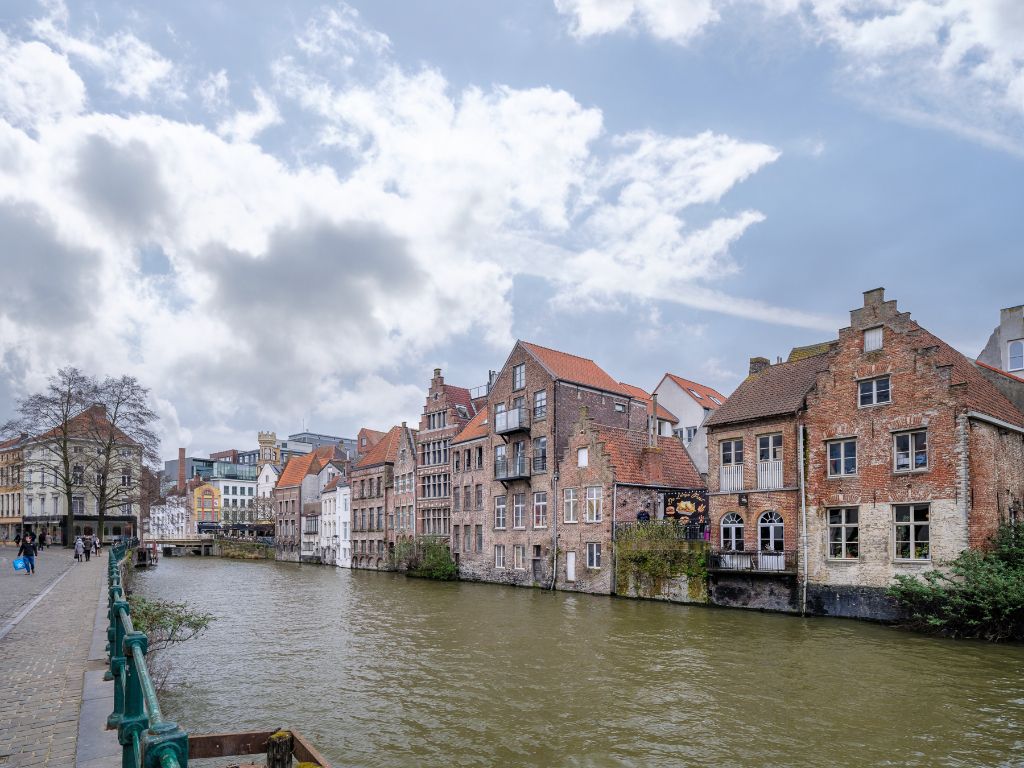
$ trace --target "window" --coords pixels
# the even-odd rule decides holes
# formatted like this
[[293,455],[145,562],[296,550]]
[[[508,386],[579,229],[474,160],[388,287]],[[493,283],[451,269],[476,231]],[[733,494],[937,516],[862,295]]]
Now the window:
[[626,407],[625,403],[617,402],[613,404],[616,412],[623,413],[626,411]]
[[483,468],[484,458],[483,446],[476,448],[476,455],[475,468],[479,469]]
[[927,434],[925,430],[911,432],[894,435],[894,471],[915,471],[927,469],[928,465],[927,446]]
[[513,528],[525,528],[525,493],[518,493],[513,495]]
[[577,455],[578,467],[588,467],[588,448],[579,448],[577,451]]
[[533,495],[533,528],[547,528],[547,492],[535,492]]
[[461,472],[461,458],[460,454],[457,450],[454,455],[454,472]]
[[453,551],[459,551],[460,530],[459,526],[453,526],[452,533],[452,547]]
[[601,544],[598,542],[589,542],[586,544],[587,550],[587,567],[593,569],[599,569],[601,566]]
[[126,466],[122,468],[121,477],[121,484],[123,487],[127,487],[131,485],[131,467]]
[[84,469],[82,465],[74,465],[72,473],[72,485],[84,485]]
[[852,507],[828,510],[829,526],[829,559],[858,559],[859,549],[858,508]]
[[760,462],[769,461],[777,461],[782,459],[782,434],[758,436],[758,459]]
[[85,514],[85,510],[84,497],[78,496],[74,496],[72,499],[72,511],[75,516],[80,516]]
[[855,475],[857,471],[857,444],[855,439],[831,441],[827,444],[828,456],[828,476],[833,477],[847,475]]
[[691,427],[686,427],[685,432],[685,437],[687,444],[693,441],[695,437],[699,427],[693,426]]
[[513,367],[513,389],[517,390],[525,388],[525,364],[520,364]]
[[889,375],[859,382],[859,406],[863,407],[887,403],[890,403],[890,380]]
[[495,545],[494,549],[495,559],[495,568],[505,568],[505,545]]
[[882,327],[868,328],[863,333],[864,352],[872,352],[883,348],[883,336]]
[[456,486],[453,491],[453,511],[460,511],[460,489]]
[[495,512],[494,527],[497,529],[505,529],[506,525],[506,495],[495,496]]
[[600,522],[602,518],[603,488],[599,487],[586,487],[586,522]]
[[778,552],[784,550],[784,528],[782,516],[776,511],[770,510],[762,514],[758,522],[759,540],[759,550],[765,552]]
[[915,505],[894,505],[894,524],[895,558],[905,560],[926,560],[930,558],[929,514],[929,504],[917,504]]
[[744,525],[743,520],[736,512],[730,512],[723,517],[721,523],[721,543],[722,549],[740,551],[744,550]]
[[547,458],[547,437],[538,437],[533,440],[533,472],[544,472],[547,468],[546,464]]
[[481,510],[483,509],[483,488],[482,484],[477,484],[475,493],[476,497],[476,509]]
[[693,397],[698,400],[699,400],[703,399],[701,395],[693,389],[691,388],[688,390]]
[[547,405],[546,390],[542,390],[534,393],[534,419],[546,418]]
[[525,545],[514,545],[514,560],[513,567],[517,570],[525,570]]
[[482,553],[483,547],[483,525],[479,524],[475,526],[475,534],[476,544],[475,551],[478,553]]
[[576,488],[566,488],[563,492],[563,503],[564,521],[567,523],[574,523],[578,522],[578,493]]
[[715,403],[718,405],[722,405],[722,403],[717,397],[713,395],[709,395],[710,399]]
[[1008,349],[1008,370],[1013,371],[1020,370],[1024,370],[1024,339],[1009,342]]
[[743,463],[743,442],[741,438],[734,440],[725,440],[721,442],[721,462],[723,466],[741,466]]

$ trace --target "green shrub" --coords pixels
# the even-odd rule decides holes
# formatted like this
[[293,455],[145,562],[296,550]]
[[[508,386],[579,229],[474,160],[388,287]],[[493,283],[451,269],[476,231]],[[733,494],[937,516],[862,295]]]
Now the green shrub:
[[390,562],[392,568],[404,571],[410,576],[444,581],[457,579],[458,573],[457,567],[445,542],[441,540],[424,539],[414,543],[405,541],[397,543],[392,551]]
[[1001,524],[989,551],[966,550],[950,563],[949,572],[930,571],[920,576],[898,576],[887,591],[910,615],[912,626],[923,631],[958,638],[975,638],[994,642],[1024,639],[1024,522]]

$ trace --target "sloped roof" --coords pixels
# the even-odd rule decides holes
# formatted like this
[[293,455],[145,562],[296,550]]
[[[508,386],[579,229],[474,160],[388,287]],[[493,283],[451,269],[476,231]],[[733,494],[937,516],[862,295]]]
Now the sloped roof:
[[[368,450],[379,442],[388,433],[364,427],[359,430],[357,437],[357,451],[365,447]],[[362,439],[366,437],[366,446],[362,446]]]
[[6,450],[17,447],[18,445],[24,438],[23,436],[20,436],[9,439],[5,441],[0,441],[0,450]]
[[696,402],[703,407],[713,410],[717,410],[721,405],[710,398],[713,396],[722,404],[726,403],[727,398],[715,389],[691,380],[667,372],[665,376],[681,388]]
[[648,447],[648,434],[642,430],[629,430],[595,424],[594,427],[610,458],[616,482],[652,486],[679,488],[703,488],[705,484],[687,452],[677,438],[659,438],[657,449]]
[[[985,363],[980,360],[975,360],[974,362],[977,366],[1001,375],[1013,381],[1024,384],[1024,378],[1021,377],[997,367],[992,366]],[[0,448],[4,448],[4,444],[0,444]]]
[[794,414],[803,404],[806,396],[814,386],[818,372],[828,369],[829,355],[822,354],[790,362],[780,363],[766,367],[759,373],[744,380],[733,394],[711,415],[705,424],[712,426],[753,420],[776,416]]
[[391,428],[378,443],[372,447],[356,465],[357,469],[367,468],[386,463],[394,463],[397,458],[402,436],[403,426],[396,426]]
[[796,347],[791,350],[786,362],[793,362],[826,353],[839,343],[837,340],[831,340],[814,344]]
[[940,339],[919,326],[913,332],[924,342],[920,347],[937,346],[937,363],[952,366],[950,385],[966,385],[965,404],[970,408],[1018,426],[1024,426],[1024,414],[1013,405],[1010,401],[976,366],[973,362]]
[[301,484],[302,480],[309,472],[315,461],[318,461],[317,453],[313,452],[292,457],[287,463],[277,482],[277,487],[281,488],[297,486]]
[[[646,401],[647,405],[647,412],[649,416],[652,414],[653,404],[653,399],[651,395],[641,388],[624,382],[619,382],[620,386],[626,389],[634,398]],[[659,419],[668,421],[676,424],[680,420],[659,402],[657,410]]]
[[483,406],[458,434],[452,439],[451,443],[454,444],[466,442],[488,436],[489,431],[488,412],[488,407]]
[[628,396],[630,394],[606,372],[592,360],[519,340],[521,345],[537,359],[551,374],[556,379],[616,394]]
[[467,388],[444,384],[447,399],[450,405],[455,406],[463,406],[471,418],[475,414],[475,409],[470,392]]
[[[93,405],[68,421],[68,432],[70,436],[79,438],[100,436],[104,440],[112,434],[116,441],[126,444],[137,445],[135,441],[122,431],[111,424],[102,405]],[[56,427],[40,435],[36,439],[42,440],[60,436],[60,429]]]
[[325,486],[322,493],[326,493],[337,489],[342,476],[339,475],[331,479]]

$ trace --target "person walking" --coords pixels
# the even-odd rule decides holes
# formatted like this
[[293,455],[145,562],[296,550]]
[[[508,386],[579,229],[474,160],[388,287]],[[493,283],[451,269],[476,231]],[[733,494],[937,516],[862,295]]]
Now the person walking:
[[91,545],[93,549],[93,553],[97,555],[99,554],[99,539],[97,535],[93,534],[91,542]]
[[26,574],[35,575],[35,560],[37,553],[37,547],[33,538],[26,535],[22,540],[18,552],[18,556],[24,558],[27,566],[26,570]]
[[74,545],[74,549],[75,557],[76,561],[81,562],[83,557],[84,551],[84,545],[81,537],[77,537]]
[[91,541],[87,539],[83,544],[83,550],[86,563],[90,561],[92,550],[92,545]]

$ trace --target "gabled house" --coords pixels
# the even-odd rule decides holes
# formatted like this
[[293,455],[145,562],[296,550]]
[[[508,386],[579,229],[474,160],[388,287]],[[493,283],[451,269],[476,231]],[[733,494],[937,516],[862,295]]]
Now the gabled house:
[[682,441],[699,472],[706,477],[708,472],[708,448],[705,424],[708,418],[724,404],[727,398],[716,390],[708,386],[667,372],[653,392],[658,398],[658,403],[676,416],[677,420],[672,430]]
[[[276,513],[276,530],[275,537],[276,559],[295,562],[301,562],[303,555],[310,560],[314,555],[316,545],[313,534],[317,533],[320,513],[319,496],[322,487],[319,474],[324,465],[335,459],[336,448],[332,446],[322,446],[309,453],[291,457],[285,466],[272,495]],[[317,520],[304,524],[304,518],[315,518]],[[304,541],[307,546],[303,549]]]
[[[389,551],[395,540],[394,522],[389,530],[388,521],[389,515],[393,518],[395,507],[395,465],[402,449],[415,452],[415,437],[405,425],[394,427],[382,436],[352,468],[350,476],[352,519],[352,567],[382,570],[390,568]],[[361,429],[359,440],[364,435]]]
[[451,551],[462,577],[480,579],[488,572],[490,555],[485,550],[485,530],[491,525],[490,510],[490,494],[492,475],[488,412],[487,406],[483,405],[470,422],[451,440],[451,460],[453,491]]

